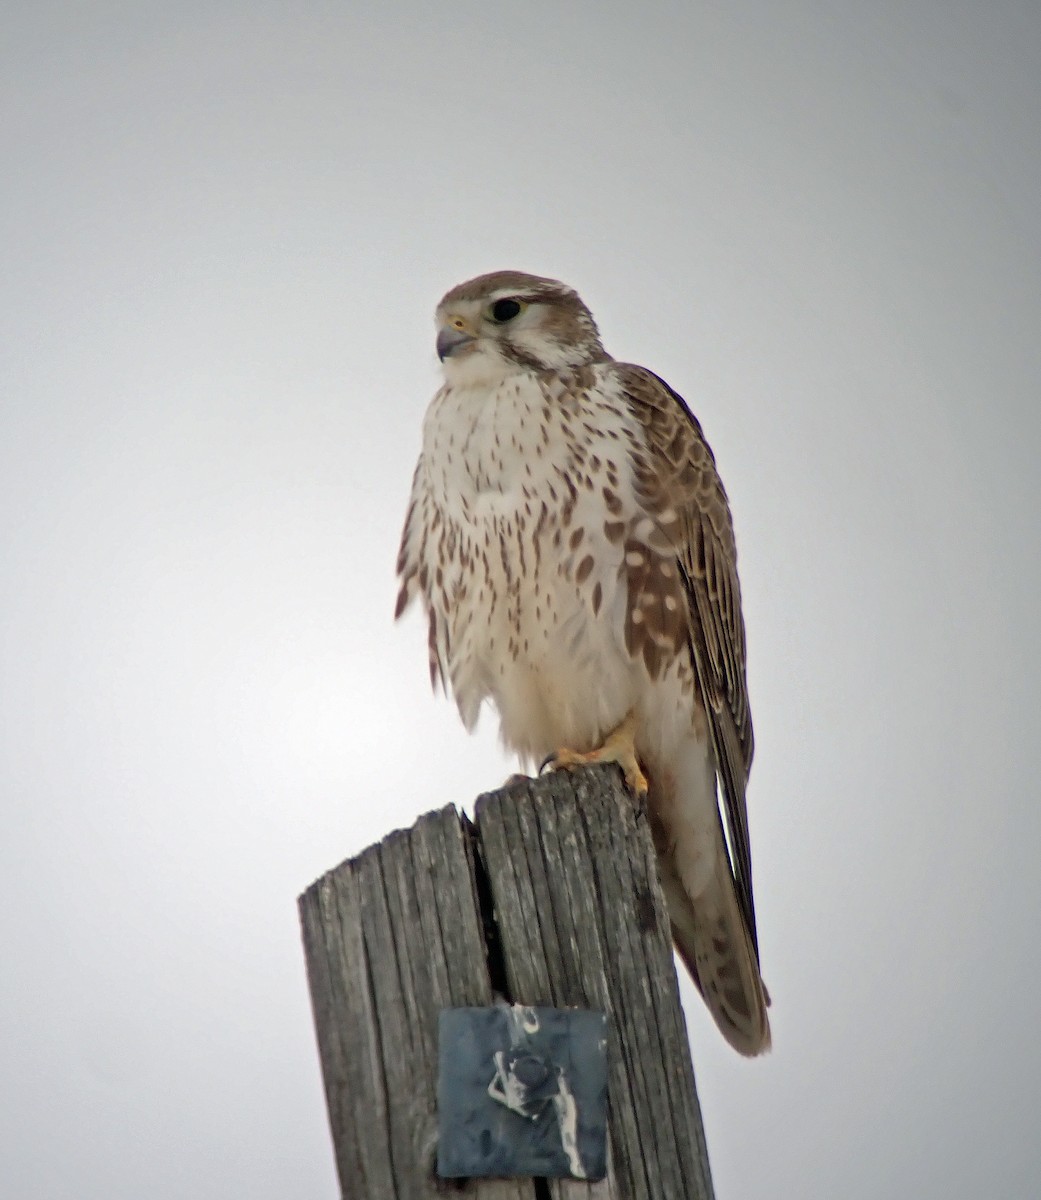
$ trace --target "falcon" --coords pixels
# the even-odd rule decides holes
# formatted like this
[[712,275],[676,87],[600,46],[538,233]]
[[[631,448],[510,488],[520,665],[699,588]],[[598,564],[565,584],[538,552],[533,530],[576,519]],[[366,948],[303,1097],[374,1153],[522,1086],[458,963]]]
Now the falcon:
[[731,513],[712,453],[685,401],[651,370],[613,360],[603,347],[595,320],[575,290],[557,281],[510,270],[479,276],[448,291],[437,308],[437,350],[445,377],[427,412],[398,559],[398,616],[417,598],[427,614],[430,682],[450,688],[467,729],[473,727],[485,699],[498,711],[503,742],[526,763],[568,768],[590,762],[617,762],[648,813],[676,948],[725,1038],[744,1056],[769,1048],[768,995],[760,975],[745,794],[754,747],[746,680],[745,638]]

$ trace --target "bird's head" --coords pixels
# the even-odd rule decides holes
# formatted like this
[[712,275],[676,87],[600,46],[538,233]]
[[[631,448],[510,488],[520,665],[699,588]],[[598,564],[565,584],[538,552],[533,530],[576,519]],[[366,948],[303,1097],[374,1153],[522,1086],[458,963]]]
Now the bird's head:
[[511,270],[483,275],[459,285],[448,292],[437,307],[437,350],[448,383],[490,382],[519,372],[575,367],[607,359],[592,315],[574,290],[557,281]]

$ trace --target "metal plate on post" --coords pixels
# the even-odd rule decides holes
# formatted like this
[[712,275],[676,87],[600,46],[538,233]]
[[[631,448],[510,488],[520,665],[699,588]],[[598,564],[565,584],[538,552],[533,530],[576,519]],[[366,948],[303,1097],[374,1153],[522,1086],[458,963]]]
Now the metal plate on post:
[[438,1172],[442,1177],[503,1177],[526,1176],[599,1180],[606,1175],[606,1110],[607,1098],[606,1015],[586,1010],[504,1005],[492,1008],[454,1008],[440,1011],[438,1099],[439,1119]]

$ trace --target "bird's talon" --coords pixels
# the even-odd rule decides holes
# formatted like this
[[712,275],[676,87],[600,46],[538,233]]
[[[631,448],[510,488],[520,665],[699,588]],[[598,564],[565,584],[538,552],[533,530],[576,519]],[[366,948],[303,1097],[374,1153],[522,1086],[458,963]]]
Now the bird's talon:
[[646,791],[635,793],[635,797],[634,814],[636,823],[641,824],[647,815],[647,806],[648,792]]
[[634,725],[634,714],[630,713],[622,723],[610,734],[599,748],[588,752],[580,752],[562,747],[545,758],[538,771],[541,776],[548,768],[555,770],[604,763],[616,763],[622,771],[627,786],[642,808],[648,794],[649,787],[647,779],[639,764],[633,743]]

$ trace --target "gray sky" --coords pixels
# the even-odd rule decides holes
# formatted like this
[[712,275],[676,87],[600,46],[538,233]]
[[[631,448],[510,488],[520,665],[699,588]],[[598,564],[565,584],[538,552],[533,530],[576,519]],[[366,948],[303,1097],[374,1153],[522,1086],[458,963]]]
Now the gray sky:
[[1038,742],[1041,315],[1041,12],[1034,3],[529,4],[508,8],[458,4],[22,4],[6,17],[1,80],[4,264],[0,286],[0,1116],[0,1194],[26,1200],[335,1197],[336,1193],[293,902],[316,875],[434,805],[468,801],[510,772],[490,719],[469,739],[450,705],[429,696],[421,622],[392,626],[394,556],[424,409],[437,384],[431,309],[446,288],[477,272],[508,267],[557,276],[582,290],[613,353],[662,373],[701,416],[731,493],[741,550],[757,748],[750,799],[764,972],[773,996],[774,1053],[749,1064],[729,1051],[694,1000],[688,1018],[719,1197],[1022,1199],[1041,1193]]

